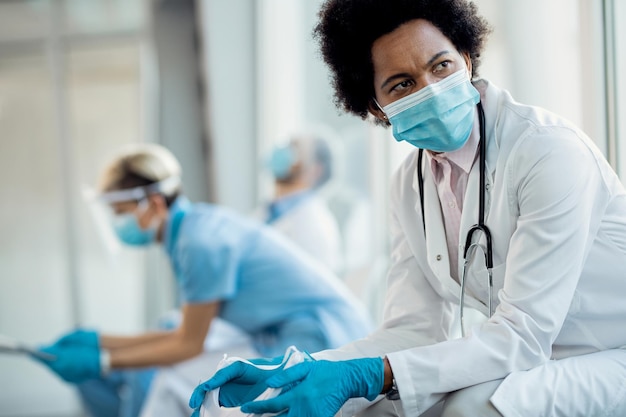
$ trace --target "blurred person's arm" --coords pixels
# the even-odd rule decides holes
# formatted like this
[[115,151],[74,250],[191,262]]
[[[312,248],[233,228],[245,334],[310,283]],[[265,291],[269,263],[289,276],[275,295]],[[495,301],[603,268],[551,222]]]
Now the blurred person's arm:
[[209,329],[210,323],[219,311],[220,302],[199,304],[185,304],[182,309],[182,321],[180,326],[175,330],[163,332],[152,332],[134,336],[124,337],[101,335],[100,340],[100,347],[109,351],[111,368],[120,368],[168,365],[189,359],[200,354],[203,350],[204,341]]

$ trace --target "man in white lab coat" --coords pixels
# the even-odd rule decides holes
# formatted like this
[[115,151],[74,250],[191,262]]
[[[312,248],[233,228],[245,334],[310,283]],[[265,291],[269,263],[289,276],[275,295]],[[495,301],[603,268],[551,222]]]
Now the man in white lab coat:
[[320,263],[334,272],[340,274],[343,266],[343,249],[340,231],[337,221],[326,200],[319,192],[333,177],[333,156],[327,140],[318,134],[308,133],[294,134],[287,144],[274,146],[267,160],[267,166],[274,180],[274,199],[263,205],[254,213],[255,217],[273,227]]
[[[290,386],[288,391],[268,401],[255,401],[248,395],[241,394],[242,411],[252,413],[287,411],[286,416],[333,416],[340,408],[343,416],[421,415],[503,417],[581,417],[626,415],[626,189],[593,142],[574,125],[547,111],[515,102],[507,92],[477,76],[480,53],[489,28],[472,4],[462,0],[326,0],[316,31],[325,60],[333,72],[337,102],[347,111],[365,118],[372,114],[379,123],[391,125],[396,141],[404,140],[419,148],[406,159],[392,180],[392,266],[389,272],[384,324],[369,336],[343,347],[315,354],[316,361],[298,365],[266,380],[268,387]],[[233,367],[222,370],[195,390],[191,405],[207,390],[240,383],[242,371]],[[482,312],[488,319],[465,327],[466,335],[457,339],[450,333],[463,306]],[[485,265],[492,262],[492,286]]]

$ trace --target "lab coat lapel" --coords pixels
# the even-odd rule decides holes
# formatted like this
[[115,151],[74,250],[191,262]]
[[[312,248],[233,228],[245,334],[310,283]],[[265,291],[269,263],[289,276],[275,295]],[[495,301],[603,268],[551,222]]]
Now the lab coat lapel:
[[[464,250],[467,234],[470,228],[477,223],[479,212],[479,193],[481,192],[479,183],[480,175],[479,161],[477,156],[476,162],[474,163],[470,172],[464,198],[463,207],[460,224],[459,237],[459,260],[458,264],[460,270],[462,269],[464,260]],[[459,278],[461,275],[461,270],[459,272]]]
[[445,228],[437,191],[432,175],[430,167],[430,158],[424,155],[424,206],[426,238],[427,257],[430,268],[441,282],[451,280],[450,273],[450,265],[446,239],[445,238]]

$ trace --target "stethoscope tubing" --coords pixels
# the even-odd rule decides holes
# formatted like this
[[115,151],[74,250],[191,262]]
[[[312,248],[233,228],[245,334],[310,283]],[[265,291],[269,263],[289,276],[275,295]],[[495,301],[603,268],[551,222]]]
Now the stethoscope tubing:
[[[465,336],[464,321],[464,306],[466,275],[470,261],[474,255],[474,251],[479,247],[478,243],[472,243],[475,232],[481,232],[485,237],[486,244],[484,250],[485,263],[488,274],[488,306],[489,318],[493,312],[492,304],[493,282],[492,273],[493,263],[492,238],[490,230],[485,223],[486,171],[486,146],[485,119],[484,110],[480,101],[477,105],[480,129],[479,150],[479,172],[480,176],[479,183],[480,192],[479,197],[479,205],[478,222],[469,229],[466,236],[463,255],[464,263],[460,284],[461,288],[460,295],[460,303],[459,314],[460,318],[462,335]],[[424,149],[419,149],[418,156],[417,171],[420,200],[420,204],[425,238],[426,238],[424,200],[424,183],[422,171],[422,162]]]

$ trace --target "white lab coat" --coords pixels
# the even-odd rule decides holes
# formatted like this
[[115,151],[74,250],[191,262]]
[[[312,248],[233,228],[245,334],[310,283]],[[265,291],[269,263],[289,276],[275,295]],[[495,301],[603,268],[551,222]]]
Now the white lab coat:
[[[626,350],[619,350],[626,342],[626,191],[593,142],[565,120],[540,109],[518,104],[506,92],[483,80],[476,82],[485,108],[487,141],[486,218],[493,240],[495,313],[487,322],[474,326],[466,338],[452,339],[450,332],[459,301],[460,285],[450,277],[447,247],[439,202],[426,155],[424,163],[425,241],[416,175],[417,151],[411,154],[395,174],[392,189],[392,266],[389,272],[383,326],[366,338],[336,350],[317,353],[316,357],[334,360],[365,356],[388,355],[407,417],[419,415],[442,398],[444,394],[489,380],[506,378],[491,399],[503,416],[594,415],[580,410],[595,402],[626,407]],[[460,240],[463,245],[467,230],[478,220],[479,164],[475,163],[469,176],[460,228]],[[465,304],[486,314],[487,288],[485,276],[468,278]],[[558,369],[559,359],[576,356],[594,358],[606,354],[619,358],[613,367],[602,361],[585,363],[583,372]],[[571,388],[565,406],[551,403],[551,389],[559,371]],[[605,373],[615,378],[603,385],[585,377]],[[572,410],[563,414],[554,411],[561,407]],[[458,265],[463,266],[461,247]],[[535,367],[535,372],[523,372]]]
[[[312,194],[288,211],[270,225],[289,239],[319,262],[336,273],[340,273],[342,268],[342,250],[341,237],[337,221],[324,200],[316,194]],[[265,207],[254,214],[258,218],[263,220],[268,217],[267,208]]]

